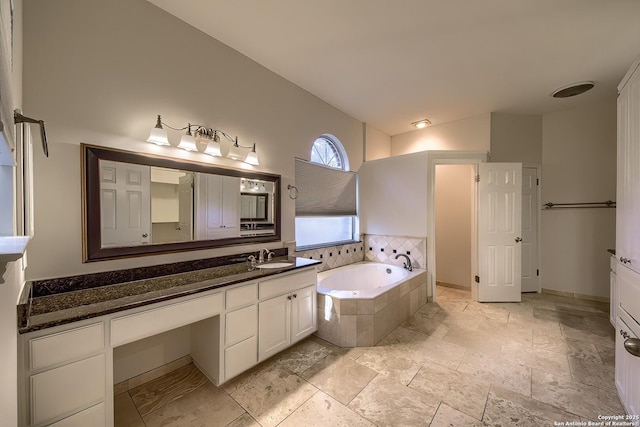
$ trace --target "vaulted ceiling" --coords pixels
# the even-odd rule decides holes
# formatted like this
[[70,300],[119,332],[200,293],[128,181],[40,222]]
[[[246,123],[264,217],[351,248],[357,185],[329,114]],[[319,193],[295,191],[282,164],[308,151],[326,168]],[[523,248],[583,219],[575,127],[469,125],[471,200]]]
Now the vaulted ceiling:
[[[616,95],[616,86],[640,51],[640,1],[634,0],[258,0],[148,0],[154,4],[236,50],[351,116],[392,135],[414,130],[410,123],[426,118],[437,124],[491,112],[522,114],[541,114],[575,107],[583,103]],[[595,89],[573,98],[555,99],[549,95],[556,89],[579,81],[595,81]]]

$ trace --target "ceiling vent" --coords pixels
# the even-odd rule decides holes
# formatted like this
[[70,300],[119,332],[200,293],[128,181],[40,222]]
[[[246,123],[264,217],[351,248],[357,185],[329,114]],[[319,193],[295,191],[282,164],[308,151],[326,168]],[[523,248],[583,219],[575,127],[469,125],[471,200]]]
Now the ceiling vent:
[[567,98],[579,95],[591,89],[595,86],[595,83],[591,81],[585,81],[583,82],[573,83],[569,85],[560,88],[554,91],[551,96],[555,98]]

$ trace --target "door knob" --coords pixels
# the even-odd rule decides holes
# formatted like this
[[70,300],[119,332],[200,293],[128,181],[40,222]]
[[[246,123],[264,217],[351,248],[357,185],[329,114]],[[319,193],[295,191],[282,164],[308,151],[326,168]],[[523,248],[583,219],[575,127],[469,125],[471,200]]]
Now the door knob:
[[632,354],[633,356],[640,357],[640,339],[634,338],[629,338],[624,341],[624,346],[628,353]]
[[520,237],[516,237],[515,240],[516,243],[522,242],[522,238]]

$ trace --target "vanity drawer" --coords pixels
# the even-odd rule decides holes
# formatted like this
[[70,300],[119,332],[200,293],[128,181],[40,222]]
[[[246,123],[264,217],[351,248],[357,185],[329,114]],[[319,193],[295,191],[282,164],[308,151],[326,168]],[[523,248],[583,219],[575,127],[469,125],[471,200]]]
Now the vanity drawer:
[[225,345],[230,346],[257,334],[257,304],[249,306],[226,314],[225,339]]
[[105,400],[105,356],[101,354],[96,356],[31,376],[30,380],[31,388],[31,423],[36,425],[61,416],[82,410]]
[[252,367],[257,363],[257,337],[255,336],[248,339],[226,349],[225,352],[225,382],[232,378]]
[[259,284],[259,298],[262,300],[283,294],[312,285],[316,284],[317,276],[315,269],[299,272],[276,278],[262,281]]
[[30,369],[35,370],[48,367],[63,362],[76,359],[102,350],[104,347],[104,324],[101,322],[95,324],[29,340]]
[[224,311],[224,295],[222,291],[211,295],[194,298],[187,301],[172,304],[113,319],[111,323],[111,346],[114,347],[125,344],[163,332],[193,323],[219,314]]
[[253,303],[257,302],[257,292],[258,288],[257,283],[253,283],[248,285],[242,286],[226,291],[226,310],[232,310],[239,307]]

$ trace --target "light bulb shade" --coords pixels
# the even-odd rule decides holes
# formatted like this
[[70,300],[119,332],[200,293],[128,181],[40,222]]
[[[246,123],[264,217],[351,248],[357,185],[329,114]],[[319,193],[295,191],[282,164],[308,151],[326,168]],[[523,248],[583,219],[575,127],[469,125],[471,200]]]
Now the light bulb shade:
[[178,147],[187,151],[198,151],[197,148],[195,138],[190,134],[186,134],[181,137],[180,144],[179,142]]
[[237,144],[235,144],[231,146],[227,155],[227,158],[235,160],[242,160],[243,157],[239,147]]
[[255,143],[252,151],[249,152],[246,157],[244,161],[245,163],[253,165],[259,165],[259,161],[258,156],[255,150]]
[[169,146],[168,137],[166,131],[162,128],[155,127],[151,129],[150,134],[147,140],[147,142],[153,143],[160,146]]
[[205,149],[204,153],[208,154],[212,156],[222,156],[220,143],[214,140],[209,140]]

